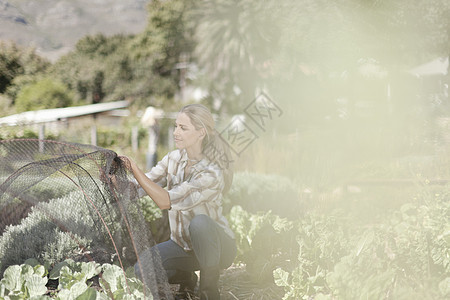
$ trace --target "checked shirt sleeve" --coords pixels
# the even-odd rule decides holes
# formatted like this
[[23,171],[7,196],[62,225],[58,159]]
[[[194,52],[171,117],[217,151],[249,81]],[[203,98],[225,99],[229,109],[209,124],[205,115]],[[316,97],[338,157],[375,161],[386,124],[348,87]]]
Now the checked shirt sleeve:
[[[162,160],[157,163],[157,165],[153,167],[150,171],[151,172],[146,173],[146,176],[161,187],[165,187],[167,184],[167,175],[168,169],[169,155],[166,155]],[[139,193],[139,197],[143,197],[143,196],[147,195],[143,188],[139,187],[138,191]]]
[[216,168],[209,168],[196,173],[189,181],[185,181],[169,190],[169,196],[173,210],[189,210],[204,203],[218,198],[223,188],[223,180],[220,169]]

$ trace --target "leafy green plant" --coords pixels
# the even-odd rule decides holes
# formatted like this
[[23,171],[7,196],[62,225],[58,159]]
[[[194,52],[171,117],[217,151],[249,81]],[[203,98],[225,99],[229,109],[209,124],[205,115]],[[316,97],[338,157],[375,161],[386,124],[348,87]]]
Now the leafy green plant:
[[445,299],[449,294],[449,231],[448,227],[449,193],[446,188],[441,188],[439,192],[427,188],[412,201],[403,205],[400,209],[386,211],[382,216],[378,216],[378,222],[372,223],[375,218],[365,224],[350,211],[336,210],[327,215],[312,213],[307,214],[302,221],[298,223],[297,245],[298,255],[293,265],[276,268],[273,273],[275,283],[286,290],[283,299],[309,299],[313,297],[320,299],[379,299],[383,298],[406,299],[418,298],[425,299]]
[[124,133],[117,131],[119,130],[109,128],[105,128],[99,127],[101,128],[97,128],[97,142],[98,146],[106,148],[110,148],[113,146],[117,146],[117,143],[121,141],[127,141],[130,139],[125,139],[124,134]]
[[142,209],[142,214],[143,212],[146,221],[148,222],[152,222],[157,220],[161,218],[162,214],[161,209],[159,209],[153,200],[148,196],[144,196],[144,197],[138,199]]
[[[17,126],[15,127],[4,127],[1,129],[0,136],[0,140],[15,139],[37,139],[39,136],[36,130],[33,130],[29,128],[22,128],[21,126]],[[57,140],[60,136],[61,135],[50,132],[46,132],[45,135],[45,139],[50,140]]]
[[[236,260],[245,262],[247,271],[254,282],[263,283],[271,280],[273,271],[277,266],[286,264],[291,254],[292,244],[295,243],[295,237],[294,222],[288,220],[275,215],[270,212],[254,214],[249,213],[239,206],[234,206],[231,211],[228,217],[233,231],[236,237],[238,252]],[[266,242],[270,239],[270,243]]]
[[[58,288],[54,295],[55,299],[66,300],[73,300],[77,299],[81,300],[110,299],[125,299],[129,300],[138,299],[152,299],[151,292],[147,290],[144,291],[144,285],[140,280],[134,277],[134,271],[132,269],[125,274],[121,268],[115,265],[105,264],[103,266],[94,262],[76,262],[70,259],[57,264],[51,269],[50,273],[47,272],[47,268],[32,261],[28,262],[34,265],[26,264],[9,266],[5,272],[3,278],[0,282],[0,299],[10,300],[11,299],[51,299],[48,295],[47,283],[49,279],[54,280],[58,280]],[[94,289],[92,279],[97,276],[100,276],[100,286]]]
[[68,89],[63,83],[54,80],[50,78],[45,78],[22,88],[18,94],[15,104],[16,110],[20,112],[33,110],[53,108],[64,107],[70,106],[73,101],[73,96]]
[[92,294],[96,295],[96,291],[90,288],[86,282],[86,281],[99,274],[101,270],[101,266],[97,263],[93,262],[85,263],[86,262],[78,263],[71,260],[66,260],[61,263],[56,265],[50,273],[50,279],[59,279],[58,290],[59,290],[58,299],[76,299],[82,295],[86,297]]
[[296,250],[298,248],[297,257],[291,254],[292,261],[297,263],[278,268],[273,271],[273,277],[277,285],[285,288],[286,292],[283,299],[298,299],[307,298],[317,294],[328,291],[325,282],[326,275],[340,257],[347,253],[348,242],[349,238],[345,233],[344,228],[350,228],[340,212],[336,211],[334,215],[324,215],[313,213],[305,215],[304,218],[297,223]]
[[167,212],[161,211],[154,202],[148,195],[137,200],[139,202],[141,210],[140,213],[142,213],[145,219],[148,224],[150,232],[157,243],[165,241],[170,237],[170,229],[168,223],[168,216]]
[[100,279],[100,285],[103,289],[103,292],[108,295],[112,295],[113,299],[145,299],[146,295],[151,297],[151,293],[147,289],[144,294],[145,287],[141,281],[133,276],[134,270],[132,268],[126,273],[119,267],[115,265],[107,264],[102,265],[102,276]]
[[286,291],[285,295],[283,296],[283,300],[288,299],[301,299],[303,295],[302,290],[304,289],[300,288],[303,284],[302,280],[304,279],[302,272],[301,267],[297,267],[290,273],[286,271],[279,267],[273,271],[274,282],[277,286],[284,287]]
[[46,285],[48,280],[47,276],[47,271],[45,267],[40,265],[33,267],[27,264],[20,265],[11,266],[7,269],[6,269],[0,282],[0,299],[47,299],[43,296],[47,291]]
[[[19,264],[29,258],[34,258],[47,264],[52,264],[63,260],[67,257],[71,257],[80,251],[80,244],[87,248],[93,240],[86,237],[92,236],[91,232],[94,225],[92,220],[89,216],[89,212],[81,192],[73,192],[63,197],[51,200],[47,203],[42,203],[32,209],[30,213],[19,225],[7,227],[0,239],[0,254],[1,260],[0,267],[0,271],[3,271],[5,267],[10,265]],[[58,223],[54,220],[59,220],[67,229],[71,229],[78,234],[72,234],[58,228]]]

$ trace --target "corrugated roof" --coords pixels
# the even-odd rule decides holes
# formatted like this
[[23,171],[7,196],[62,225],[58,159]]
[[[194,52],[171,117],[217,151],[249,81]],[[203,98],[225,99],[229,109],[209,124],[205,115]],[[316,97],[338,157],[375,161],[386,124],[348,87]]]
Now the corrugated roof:
[[62,108],[48,109],[34,111],[30,111],[8,116],[6,117],[0,118],[0,126],[11,126],[33,124],[53,122],[63,119],[76,117],[93,114],[124,108],[128,106],[129,102],[125,100],[121,101],[103,103],[80,106]]

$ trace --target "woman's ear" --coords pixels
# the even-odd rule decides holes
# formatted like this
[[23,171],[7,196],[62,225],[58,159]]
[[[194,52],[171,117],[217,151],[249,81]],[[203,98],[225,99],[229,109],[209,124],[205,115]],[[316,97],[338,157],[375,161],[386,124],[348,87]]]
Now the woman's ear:
[[200,131],[200,138],[203,140],[204,139],[206,135],[206,131],[205,128],[201,128]]

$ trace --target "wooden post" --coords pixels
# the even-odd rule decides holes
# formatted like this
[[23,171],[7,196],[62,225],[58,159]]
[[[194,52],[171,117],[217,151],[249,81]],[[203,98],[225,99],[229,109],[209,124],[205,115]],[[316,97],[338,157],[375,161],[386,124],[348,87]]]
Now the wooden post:
[[43,140],[45,139],[45,124],[40,124],[39,127],[38,135],[39,141],[39,152],[42,153],[44,152],[44,144]]
[[95,146],[97,146],[97,131],[96,126],[95,124],[91,126],[91,144]]
[[148,143],[148,147],[146,165],[146,169],[149,170],[156,164],[156,159],[157,159],[156,155],[157,151],[157,146],[159,135],[159,127],[157,123],[156,122],[151,126],[149,126],[148,133],[149,138]]
[[138,138],[138,133],[139,131],[138,126],[133,126],[132,129],[131,137],[132,141],[132,151],[136,153],[138,150],[139,143]]
[[145,112],[141,119],[141,123],[144,127],[148,128],[148,144],[146,156],[146,169],[149,170],[156,164],[157,157],[156,156],[158,139],[159,137],[159,130],[158,119],[162,117],[163,113],[160,109],[156,109],[153,107],[147,107]]

